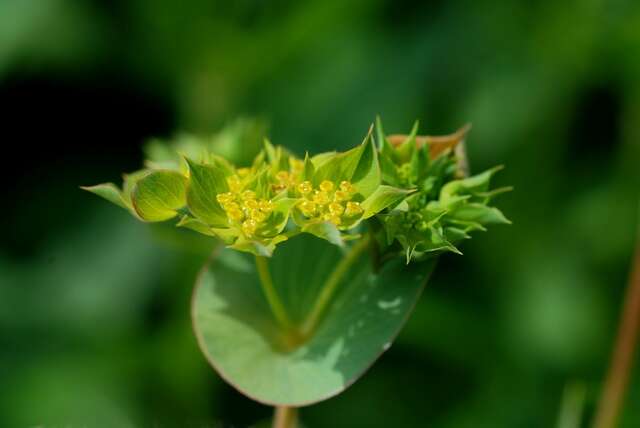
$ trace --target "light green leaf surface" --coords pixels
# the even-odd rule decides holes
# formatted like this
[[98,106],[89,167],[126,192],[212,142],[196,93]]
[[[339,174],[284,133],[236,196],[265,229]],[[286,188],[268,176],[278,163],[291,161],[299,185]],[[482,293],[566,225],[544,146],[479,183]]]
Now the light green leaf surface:
[[[358,379],[391,344],[409,315],[435,264],[435,260],[404,266],[402,259],[389,262],[376,275],[371,271],[369,254],[365,252],[354,258],[355,263],[339,283],[336,293],[319,325],[311,335],[292,344],[296,337],[280,327],[269,308],[260,285],[253,257],[224,249],[200,274],[193,301],[193,321],[198,342],[207,359],[223,378],[252,399],[268,404],[300,406],[312,404],[338,394]],[[299,236],[282,244],[269,262],[274,288],[280,297],[293,325],[301,325],[308,315],[324,283],[341,260],[342,252],[338,247],[310,236]]]
[[82,189],[93,193],[123,208],[127,209],[131,209],[130,205],[123,199],[122,194],[120,190],[115,184],[111,183],[105,183],[101,184],[92,186],[85,186],[81,187]]
[[386,208],[398,203],[411,194],[413,190],[400,189],[385,185],[382,185],[377,188],[373,194],[362,203],[362,207],[364,211],[363,219],[369,218]]
[[228,191],[228,187],[223,169],[216,166],[200,164],[187,159],[191,175],[187,192],[187,204],[191,212],[199,219],[209,225],[216,227],[227,227],[227,219],[224,211],[216,199],[217,193],[223,193]]
[[151,222],[162,221],[170,219],[177,215],[177,210],[185,206],[186,202],[186,194],[187,178],[181,174],[174,171],[166,170],[157,170],[149,173],[138,180],[133,188],[132,195],[132,200],[134,209],[141,219]]

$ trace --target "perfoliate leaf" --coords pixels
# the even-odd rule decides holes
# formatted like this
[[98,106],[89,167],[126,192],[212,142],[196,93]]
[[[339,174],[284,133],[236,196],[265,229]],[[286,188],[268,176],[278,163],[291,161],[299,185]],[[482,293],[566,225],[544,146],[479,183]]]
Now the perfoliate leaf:
[[414,190],[406,189],[401,189],[385,185],[381,185],[361,204],[364,211],[363,219],[369,218],[388,207],[398,203],[409,195],[414,192]]
[[133,206],[140,218],[146,221],[153,222],[168,220],[178,215],[177,210],[185,206],[186,202],[186,194],[187,178],[178,172],[167,170],[156,170],[149,173],[137,181],[132,192],[132,198]]
[[[355,258],[352,266],[338,282],[338,291],[331,300],[318,328],[296,343],[290,340],[291,332],[279,325],[272,313],[260,287],[259,276],[251,256],[223,250],[201,274],[194,294],[192,313],[198,343],[210,364],[232,385],[253,399],[275,405],[304,406],[326,399],[341,392],[355,381],[388,348],[406,320],[435,264],[433,260],[406,266],[399,260],[391,260],[378,271],[373,269],[366,250]],[[322,289],[345,255],[341,250],[309,235],[302,235],[283,244],[268,262],[275,293],[281,297],[284,309],[295,326],[302,324],[309,314]]]

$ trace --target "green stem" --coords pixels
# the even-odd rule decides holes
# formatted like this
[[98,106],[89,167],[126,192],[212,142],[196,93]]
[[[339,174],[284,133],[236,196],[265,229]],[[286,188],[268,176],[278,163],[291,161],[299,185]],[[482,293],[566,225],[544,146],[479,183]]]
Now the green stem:
[[276,291],[269,271],[268,260],[266,257],[256,256],[255,259],[258,273],[263,291],[274,316],[281,326],[288,330],[291,329],[291,322],[285,308]]
[[321,319],[339,284],[343,277],[357,260],[363,251],[368,247],[370,240],[369,235],[365,235],[362,239],[353,246],[349,252],[343,257],[327,279],[321,289],[317,299],[308,316],[303,323],[300,331],[303,337],[308,337],[314,331]]

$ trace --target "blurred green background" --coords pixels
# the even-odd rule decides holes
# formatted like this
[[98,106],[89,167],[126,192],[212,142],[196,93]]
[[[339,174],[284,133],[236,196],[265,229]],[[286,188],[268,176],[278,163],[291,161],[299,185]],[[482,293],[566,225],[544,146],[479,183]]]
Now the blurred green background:
[[[640,173],[640,2],[632,0],[504,1],[488,0],[289,1],[121,0],[107,2],[60,0],[0,0],[0,121],[2,125],[4,189],[0,254],[0,427],[191,427],[248,426],[270,416],[272,410],[242,397],[215,374],[198,351],[188,318],[192,281],[214,243],[191,234],[138,223],[123,211],[77,188],[82,185],[119,180],[120,171],[134,171],[142,162],[142,142],[151,137],[169,137],[180,131],[208,134],[240,116],[255,117],[269,124],[268,137],[299,152],[347,148],[359,143],[376,114],[382,114],[388,133],[405,133],[417,117],[425,134],[449,133],[468,121],[474,126],[467,143],[473,172],[505,163],[496,183],[517,188],[496,203],[515,223],[476,236],[462,248],[465,256],[445,255],[399,340],[359,382],[337,397],[301,412],[307,427],[555,427],[565,391],[585,391],[583,427],[593,414],[612,345],[636,232]],[[640,367],[635,367],[620,426],[640,427]]]

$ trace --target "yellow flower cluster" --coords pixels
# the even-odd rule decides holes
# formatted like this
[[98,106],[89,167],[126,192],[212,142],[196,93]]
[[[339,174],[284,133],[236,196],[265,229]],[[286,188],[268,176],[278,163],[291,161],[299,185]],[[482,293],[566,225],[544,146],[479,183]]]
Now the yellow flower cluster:
[[274,191],[278,192],[288,188],[293,188],[300,181],[302,173],[304,169],[304,163],[302,160],[291,158],[289,160],[290,167],[290,171],[282,170],[275,174],[276,182],[273,186]]
[[363,211],[359,203],[351,200],[356,191],[354,187],[349,181],[342,181],[337,188],[332,181],[324,180],[320,184],[318,189],[314,189],[310,181],[306,181],[299,183],[296,187],[297,193],[302,197],[302,201],[297,206],[304,216],[308,218],[319,219],[330,222],[337,226],[343,225],[344,221],[360,215]]
[[217,194],[216,198],[224,210],[226,214],[230,224],[239,226],[244,234],[248,237],[253,236],[262,223],[268,218],[269,214],[273,211],[274,203],[270,200],[256,198],[256,193],[251,190],[246,190],[242,191],[242,184],[239,176],[234,175],[227,179],[230,191],[229,192]]

